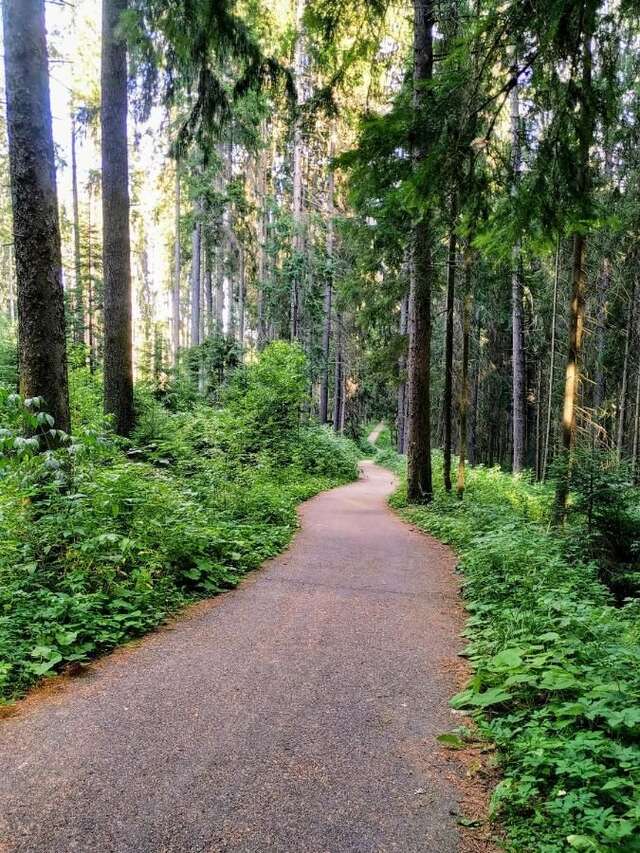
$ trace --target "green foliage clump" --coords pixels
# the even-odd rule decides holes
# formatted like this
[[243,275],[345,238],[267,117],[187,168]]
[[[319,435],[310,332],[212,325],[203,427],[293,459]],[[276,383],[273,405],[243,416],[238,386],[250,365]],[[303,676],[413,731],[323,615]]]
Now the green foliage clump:
[[14,395],[0,396],[0,422],[3,428],[0,450],[0,519],[4,534],[0,541],[0,701],[17,697],[39,678],[75,661],[82,661],[149,630],[186,602],[235,586],[245,573],[282,550],[297,525],[296,504],[322,490],[354,478],[357,472],[355,448],[320,427],[299,423],[299,395],[305,370],[304,358],[297,348],[279,344],[268,348],[258,362],[246,368],[230,388],[226,407],[215,409],[201,402],[188,411],[169,411],[144,390],[138,394],[139,424],[130,443],[114,437],[100,415],[99,381],[82,368],[71,375],[75,435],[42,450],[42,436],[21,437],[23,426],[49,433],[53,427],[32,401],[27,407]]
[[[618,608],[600,578],[596,563],[568,558],[566,537],[550,526],[553,500],[551,487],[531,484],[495,469],[469,469],[464,502],[439,490],[432,506],[407,507],[401,488],[393,499],[394,506],[414,524],[454,547],[460,556],[466,606],[471,615],[467,624],[468,650],[474,673],[466,689],[452,700],[454,707],[475,713],[482,730],[499,748],[503,777],[493,797],[493,807],[508,828],[508,849],[522,853],[559,853],[568,849],[633,853],[640,850],[640,614],[637,600]],[[404,461],[395,455],[395,469],[400,470]],[[441,466],[436,456],[436,473],[441,479]]]

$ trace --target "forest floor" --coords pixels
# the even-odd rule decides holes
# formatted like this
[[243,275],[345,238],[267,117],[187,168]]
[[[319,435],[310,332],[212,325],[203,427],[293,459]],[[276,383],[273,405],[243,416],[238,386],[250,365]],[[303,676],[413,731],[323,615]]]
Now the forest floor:
[[301,528],[289,549],[230,592],[191,608],[170,626],[87,667],[83,677],[51,679],[50,686],[32,692],[0,726],[0,851],[111,851],[327,853],[385,851],[435,853],[487,849],[458,824],[468,822],[468,802],[483,803],[484,794],[471,779],[458,754],[441,748],[435,738],[461,721],[447,705],[466,673],[459,657],[462,617],[452,552],[395,517],[385,503],[395,484],[390,473],[366,461],[359,481],[312,498],[300,509]]

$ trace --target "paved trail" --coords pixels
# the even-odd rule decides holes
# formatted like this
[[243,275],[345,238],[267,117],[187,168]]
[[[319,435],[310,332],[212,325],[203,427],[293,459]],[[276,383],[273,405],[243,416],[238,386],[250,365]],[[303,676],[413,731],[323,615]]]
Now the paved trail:
[[311,499],[302,509],[302,528],[290,550],[247,580],[239,589],[194,608],[187,617],[132,648],[106,658],[60,692],[28,700],[18,715],[0,722],[0,852],[56,853],[62,851],[153,853],[234,852],[257,853],[452,853],[458,849],[455,777],[433,738],[453,725],[446,701],[455,688],[448,671],[458,648],[453,561],[445,549],[400,522],[384,504],[393,484],[389,473],[365,462],[361,481]]
[[375,445],[385,425],[384,421],[380,421],[373,429],[369,435],[367,441],[373,445]]

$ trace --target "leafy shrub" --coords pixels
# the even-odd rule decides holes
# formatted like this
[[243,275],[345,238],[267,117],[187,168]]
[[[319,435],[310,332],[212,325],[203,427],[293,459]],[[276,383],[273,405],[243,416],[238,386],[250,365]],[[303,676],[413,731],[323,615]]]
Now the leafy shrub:
[[306,399],[308,382],[306,357],[300,347],[277,341],[270,344],[261,355],[259,360],[235,372],[224,396],[224,403],[231,420],[228,429],[233,432],[232,440],[244,457],[249,457],[262,451],[266,451],[283,462],[290,461],[292,444],[297,438],[302,407]]
[[357,463],[360,455],[351,441],[335,434],[329,428],[311,425],[300,431],[295,447],[292,453],[292,461],[294,465],[311,474],[334,478],[354,479],[357,475]]
[[[237,385],[233,387],[229,409],[214,409],[199,402],[189,411],[168,411],[144,389],[137,394],[138,426],[130,442],[114,439],[102,415],[98,380],[81,367],[71,379],[76,435],[42,453],[39,439],[24,438],[23,428],[53,429],[35,401],[26,406],[16,395],[0,394],[0,520],[4,535],[0,539],[0,701],[21,695],[35,680],[69,663],[81,661],[154,628],[170,612],[189,601],[236,585],[243,574],[283,549],[297,525],[296,506],[302,499],[357,476],[353,445],[314,426],[300,426],[298,418],[288,417],[305,366],[298,349],[284,345],[264,355],[268,364],[246,369],[247,412]],[[280,393],[287,401],[287,417],[276,423]],[[235,444],[239,426],[252,436],[249,443]],[[257,413],[270,414],[261,429]],[[267,431],[276,430],[276,441]]]

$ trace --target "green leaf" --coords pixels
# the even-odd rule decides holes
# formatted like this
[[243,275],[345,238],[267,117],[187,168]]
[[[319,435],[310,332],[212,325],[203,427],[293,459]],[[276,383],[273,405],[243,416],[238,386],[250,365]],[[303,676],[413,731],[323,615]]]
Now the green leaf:
[[523,661],[522,656],[524,650],[517,648],[513,648],[509,649],[505,649],[494,657],[491,662],[492,666],[499,669],[512,669],[520,667]]
[[454,733],[444,733],[436,737],[437,741],[449,749],[460,749],[465,746],[464,742],[459,736]]
[[577,835],[569,835],[566,839],[568,844],[575,849],[580,850],[599,850],[599,846],[593,838],[583,835]]
[[77,640],[78,636],[78,631],[57,631],[55,636],[56,638],[56,642],[63,646],[69,646]]
[[48,660],[42,662],[38,664],[31,664],[31,670],[37,675],[42,675],[49,671],[58,663],[62,660],[62,655],[58,654],[56,656]]

